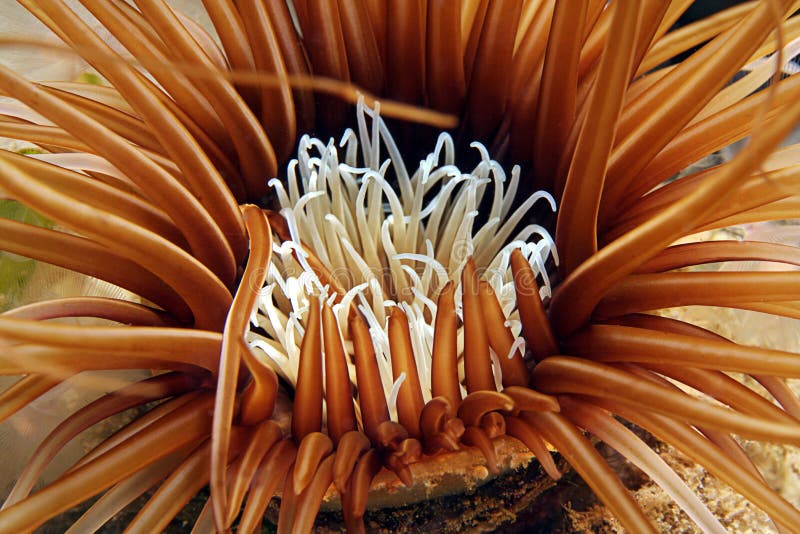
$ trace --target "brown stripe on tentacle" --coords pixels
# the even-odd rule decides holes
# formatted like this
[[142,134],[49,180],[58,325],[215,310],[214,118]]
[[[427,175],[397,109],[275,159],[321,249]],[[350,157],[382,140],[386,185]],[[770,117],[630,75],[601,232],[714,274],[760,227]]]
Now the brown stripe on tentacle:
[[338,321],[329,305],[324,301],[322,309],[322,323],[323,329],[326,383],[327,427],[328,433],[336,445],[344,434],[350,431],[358,430],[353,402],[353,389],[350,380],[344,348],[339,329]]
[[696,389],[739,411],[764,418],[790,423],[798,421],[774,404],[735,379],[720,371],[665,364],[645,364],[644,367],[663,376],[671,378]]
[[277,530],[278,534],[287,534],[291,533],[294,524],[294,520],[297,509],[297,503],[299,496],[294,488],[294,478],[291,474],[296,464],[292,464],[289,469],[289,473],[285,479],[281,496],[281,503],[278,520]]
[[[64,351],[78,353],[85,350],[87,355],[97,356],[98,352],[107,352],[111,361],[121,353],[147,359],[186,363],[215,371],[220,347],[221,335],[215,332],[161,327],[83,326],[78,329],[71,325],[27,320],[0,316],[0,345],[5,348],[0,357],[8,369],[21,368],[21,374],[27,373],[25,360],[16,360],[11,356],[15,351],[21,353],[37,348],[57,348]],[[54,361],[63,360],[56,351],[52,354]]]
[[[616,325],[646,329],[668,333],[694,337],[701,339],[726,343],[731,349],[738,350],[741,345],[736,345],[725,338],[713,332],[691,324],[661,316],[641,314],[634,314],[613,318],[610,322]],[[795,418],[800,420],[800,402],[781,376],[772,376],[758,373],[750,372],[750,376],[761,384],[785,410]],[[706,356],[700,356],[696,362],[708,361]],[[688,345],[683,349],[679,349],[679,352],[687,352]],[[719,346],[716,352],[721,353],[723,344]],[[694,345],[693,341],[686,340],[690,345]],[[756,356],[756,360],[764,358]],[[692,362],[685,365],[693,366]],[[595,348],[600,348],[601,344]]]
[[519,350],[515,350],[513,354],[509,354],[514,342],[514,337],[509,328],[505,326],[506,318],[494,291],[489,283],[481,280],[479,284],[480,294],[480,301],[488,335],[489,345],[496,355],[500,364],[502,375],[502,385],[507,386],[526,386],[530,378],[530,374]]
[[455,311],[454,295],[455,284],[449,280],[442,290],[437,301],[437,311],[434,328],[435,335],[433,342],[431,370],[431,388],[433,397],[445,397],[453,407],[458,406],[461,401],[461,391],[458,378],[457,359],[457,317]]
[[185,239],[167,213],[146,199],[78,172],[61,167],[57,164],[39,160],[32,157],[0,150],[0,157],[12,162],[18,169],[36,176],[41,182],[75,198],[79,198],[80,202],[103,209],[113,205],[115,214],[124,217],[131,222],[159,235],[183,249],[188,251],[189,247]]
[[[235,242],[243,236],[241,226],[227,239],[217,223],[189,190],[181,185],[172,175],[152,161],[141,151],[122,138],[69,105],[5,68],[0,68],[0,88],[13,94],[55,123],[64,126],[67,131],[90,143],[93,150],[118,168],[129,170],[126,174],[148,191],[148,195],[161,208],[167,210],[191,246],[196,257],[227,284],[232,282],[235,275],[235,261],[230,242]],[[16,195],[20,192],[11,190],[8,183],[3,182],[3,188]],[[39,210],[47,215],[47,210]],[[31,205],[27,198],[26,204]]]
[[374,350],[367,325],[361,315],[354,315],[350,318],[349,325],[354,347],[356,374],[358,390],[358,399],[364,431],[371,441],[377,442],[378,436],[378,426],[382,423],[389,420],[389,414]]
[[398,307],[393,307],[388,320],[388,332],[392,365],[393,379],[398,380],[404,373],[405,379],[399,390],[397,397],[397,410],[399,422],[408,432],[411,437],[416,438],[421,437],[419,418],[424,405],[416,364],[411,341],[408,320],[406,314]]
[[[85,88],[79,82],[51,82],[41,87],[45,90],[80,109],[86,114],[121,136],[142,147],[157,153],[163,154],[164,150],[149,131],[142,120],[119,108],[107,101],[93,99],[92,96],[97,97],[100,92],[88,95],[82,93]],[[115,103],[121,107],[125,106],[128,102],[123,101]]]
[[763,303],[800,300],[800,271],[759,272],[745,271],[742,272],[676,272],[630,275],[622,280],[603,297],[594,311],[594,316],[600,320],[619,315],[655,309],[691,305],[702,305],[732,307],[747,307],[748,303]]
[[188,392],[163,402],[141,416],[105,440],[77,461],[67,472],[73,472],[86,465],[124,442],[140,432],[156,421],[166,418],[185,405],[196,401],[209,392],[205,388]]
[[[148,490],[155,487],[167,478],[196,447],[193,443],[153,463],[110,488],[78,519],[70,525],[68,532],[97,532],[106,523],[112,519],[117,513],[139,497]],[[209,520],[211,516],[210,503],[207,503]]]
[[[173,114],[192,118],[183,122],[205,149],[213,145],[220,151],[227,154],[233,152],[233,146],[217,113],[209,101],[204,98],[186,74],[178,69],[149,69],[149,72],[163,89],[173,103]],[[96,1],[87,4],[87,9],[141,62],[148,62],[166,64],[170,61],[167,49],[159,37],[135,8],[109,0]],[[202,142],[202,137],[198,136],[197,132],[203,132],[211,141],[210,145]],[[243,188],[240,178],[236,177],[239,189]]]
[[[221,65],[230,65],[231,69],[242,70],[262,69],[264,65],[256,65],[253,59],[254,51],[247,39],[253,31],[253,26],[245,26],[245,17],[249,16],[251,23],[255,17],[251,13],[247,13],[243,6],[244,2],[215,2],[203,1],[204,5],[221,44],[225,62]],[[258,110],[260,102],[258,89],[250,86],[236,86],[237,91],[250,110]],[[185,22],[184,24],[203,49],[208,50],[212,45],[205,45],[206,33],[201,27]]]
[[779,262],[800,267],[800,252],[797,247],[776,243],[752,241],[743,242],[739,241],[726,240],[720,241],[695,242],[671,246],[666,248],[654,257],[640,265],[635,272],[636,274],[662,272],[701,264],[728,261],[760,261]]
[[245,205],[242,210],[250,241],[250,255],[231,309],[230,314],[235,316],[235,323],[231,321],[226,332],[238,346],[237,350],[252,378],[242,394],[239,422],[245,425],[255,425],[270,416],[274,410],[278,389],[278,378],[273,370],[254,356],[245,340],[245,335],[250,320],[249,312],[255,308],[259,293],[265,282],[267,269],[272,256],[272,235],[267,217],[261,209],[251,205]]
[[309,311],[306,323],[306,330],[301,344],[295,393],[292,409],[292,434],[296,442],[300,443],[305,436],[312,432],[319,432],[322,427],[322,360],[320,310],[319,299],[312,295],[309,299]]
[[41,183],[32,175],[17,168],[10,162],[0,158],[0,166],[3,170],[1,184],[2,188],[31,208],[71,229],[87,236],[124,257],[135,257],[138,264],[156,274],[177,291],[193,311],[197,327],[209,329],[220,329],[224,321],[224,315],[231,302],[230,292],[217,275],[193,256],[165,239],[115,214],[112,207],[108,210],[96,208],[81,202],[79,198],[68,195]]
[[558,346],[540,297],[539,288],[536,282],[536,277],[527,260],[519,249],[515,249],[511,254],[510,258],[519,312],[527,347],[534,356],[537,362],[549,356],[558,352]]
[[424,5],[418,1],[410,2],[389,2],[387,6],[385,73],[385,86],[389,97],[404,102],[415,104],[421,103],[424,98],[424,89],[421,76],[408,76],[409,72],[425,73],[425,40]]
[[276,373],[268,366],[254,356],[249,347],[243,339],[238,339],[239,351],[250,373],[252,379],[243,390],[241,398],[241,407],[239,417],[239,423],[246,425],[253,425],[262,421],[273,413],[277,399],[279,385]]
[[[50,19],[68,36],[71,44],[92,49],[117,61],[98,62],[95,58],[87,58],[125,97],[142,117],[172,160],[177,164],[190,189],[217,224],[230,243],[237,261],[241,261],[243,253],[242,227],[238,217],[235,200],[221,179],[220,175],[181,121],[173,115],[164,103],[169,100],[156,97],[161,91],[127,62],[122,60],[106,43],[67,6],[59,3],[40,3],[38,7],[48,15],[42,19],[47,24]],[[227,286],[233,281],[220,274]],[[193,247],[196,254],[201,255],[197,247]],[[257,153],[257,146],[252,146],[251,150]],[[186,239],[193,240],[188,234]]]
[[478,277],[474,261],[469,257],[462,272],[463,311],[464,333],[464,354],[465,380],[467,391],[470,393],[482,390],[496,390],[489,352],[489,343],[485,325],[485,321],[481,306]]

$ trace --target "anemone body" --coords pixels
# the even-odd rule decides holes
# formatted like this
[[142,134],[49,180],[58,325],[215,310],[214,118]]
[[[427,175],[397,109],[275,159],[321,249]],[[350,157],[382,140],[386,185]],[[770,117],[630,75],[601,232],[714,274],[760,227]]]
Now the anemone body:
[[[553,479],[562,475],[551,455],[565,459],[628,530],[640,533],[654,527],[589,439],[603,440],[658,483],[704,531],[724,528],[658,455],[619,419],[637,426],[686,454],[767,513],[780,530],[800,524],[800,511],[770,488],[734,437],[799,445],[800,403],[786,381],[800,376],[800,355],[734,342],[697,325],[657,314],[657,310],[689,305],[720,306],[800,319],[797,247],[752,240],[703,242],[686,237],[707,229],[797,216],[798,149],[778,146],[800,119],[800,87],[795,74],[779,76],[800,32],[794,1],[749,2],[676,30],[672,26],[692,2],[522,1],[205,1],[214,33],[159,0],[82,2],[104,32],[92,28],[65,3],[25,0],[22,4],[64,43],[25,42],[80,56],[103,83],[35,82],[0,66],[0,135],[35,144],[38,154],[0,153],[0,191],[4,203],[38,215],[0,217],[2,250],[108,282],[126,291],[21,302],[9,292],[0,321],[0,374],[19,378],[0,394],[0,417],[7,420],[60,384],[107,370],[144,369],[147,378],[128,384],[88,380],[105,394],[63,420],[37,447],[0,510],[0,531],[26,531],[102,492],[72,528],[95,529],[148,489],[157,488],[129,527],[141,531],[159,530],[206,484],[211,494],[197,521],[197,531],[258,530],[270,498],[280,494],[279,532],[309,531],[325,494],[339,494],[347,528],[359,532],[375,479],[411,485],[424,467],[466,450],[496,474],[510,439],[524,444]],[[147,409],[42,488],[34,489],[43,469],[80,431],[140,405]],[[730,161],[667,181],[685,166],[746,136],[750,142]],[[691,272],[691,267],[717,262],[755,260],[780,266],[768,272]],[[763,395],[730,377],[747,374],[763,386]],[[676,385],[688,386],[716,400],[697,398]],[[683,61],[665,61],[704,42]],[[91,325],[53,321],[73,318],[97,320]]]

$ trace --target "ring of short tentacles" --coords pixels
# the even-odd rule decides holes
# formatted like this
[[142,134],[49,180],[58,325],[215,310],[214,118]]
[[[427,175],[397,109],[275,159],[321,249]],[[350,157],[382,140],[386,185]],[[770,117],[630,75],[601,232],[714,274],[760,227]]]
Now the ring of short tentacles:
[[[282,506],[281,510],[305,510],[332,481],[343,496],[349,521],[362,517],[371,479],[383,465],[410,486],[413,482],[409,465],[428,455],[474,446],[484,455],[490,471],[497,474],[497,459],[491,440],[507,431],[530,444],[551,476],[560,476],[543,441],[525,419],[534,412],[559,410],[556,398],[530,390],[523,324],[532,332],[551,290],[546,268],[551,257],[557,260],[552,239],[540,224],[520,224],[539,200],[556,207],[551,195],[540,191],[515,205],[520,170],[515,167],[510,178],[480,143],[472,143],[482,159],[467,173],[456,168],[453,142],[448,134],[441,134],[433,151],[410,173],[380,115],[358,104],[358,133],[348,130],[337,144],[303,136],[296,159],[289,164],[288,185],[272,180],[281,210],[269,216],[277,237],[248,338],[249,345],[293,390],[291,435],[299,450],[284,494],[305,501]],[[492,206],[487,214],[479,217],[478,206],[485,201]]]

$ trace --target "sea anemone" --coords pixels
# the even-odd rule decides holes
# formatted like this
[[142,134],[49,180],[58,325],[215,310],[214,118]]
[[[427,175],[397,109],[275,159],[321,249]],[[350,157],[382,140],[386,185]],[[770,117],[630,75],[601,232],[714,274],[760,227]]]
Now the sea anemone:
[[[361,531],[367,502],[381,481],[405,485],[464,450],[497,474],[511,442],[524,444],[553,479],[563,473],[553,456],[566,460],[630,532],[652,531],[652,523],[594,446],[594,438],[617,450],[661,486],[704,531],[723,531],[721,524],[639,435],[647,433],[681,451],[767,513],[781,531],[800,524],[800,511],[770,488],[735,438],[800,445],[800,403],[786,379],[800,377],[800,355],[742,344],[658,310],[691,305],[735,308],[800,319],[800,251],[792,246],[749,240],[703,241],[686,237],[708,229],[797,216],[800,160],[796,146],[778,147],[800,120],[800,77],[780,74],[800,32],[796,1],[748,2],[674,30],[674,24],[691,3],[528,0],[340,0],[204,1],[215,35],[160,0],[82,0],[103,35],[65,2],[19,0],[64,43],[8,38],[6,42],[78,55],[91,65],[100,82],[34,82],[0,65],[0,135],[35,144],[38,154],[0,153],[1,250],[108,282],[116,291],[19,303],[9,291],[0,320],[0,374],[20,377],[0,394],[0,419],[8,419],[59,385],[80,379],[105,394],[65,418],[34,450],[0,511],[0,532],[24,532],[102,493],[72,528],[93,531],[149,489],[153,491],[128,528],[147,532],[160,530],[206,485],[210,493],[195,530],[258,530],[270,499],[280,496],[278,531],[309,531],[325,494],[338,495],[347,529]],[[40,489],[33,490],[47,464],[80,432],[130,409],[136,416]],[[748,144],[731,160],[674,177],[688,165],[746,137]],[[782,270],[722,272],[690,268],[718,262],[774,261]],[[117,377],[94,371],[146,370],[144,377],[121,386]],[[19,262],[5,277],[29,277],[30,263]],[[763,386],[763,394],[733,378],[741,373]]]

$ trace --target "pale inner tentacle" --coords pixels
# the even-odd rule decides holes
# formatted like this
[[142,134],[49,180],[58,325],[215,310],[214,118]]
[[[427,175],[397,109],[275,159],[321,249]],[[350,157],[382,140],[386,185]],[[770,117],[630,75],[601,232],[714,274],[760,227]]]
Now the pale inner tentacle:
[[[431,399],[431,358],[438,293],[449,279],[456,283],[455,299],[457,315],[462,319],[461,272],[467,258],[473,257],[482,279],[488,281],[498,298],[515,341],[510,354],[493,355],[495,382],[502,383],[497,358],[509,358],[517,351],[525,352],[510,265],[511,250],[521,249],[538,279],[541,299],[550,298],[551,286],[547,271],[548,262],[559,263],[553,239],[540,224],[522,225],[534,205],[544,200],[554,212],[557,204],[548,192],[539,191],[524,199],[516,199],[520,170],[514,166],[510,178],[479,142],[470,145],[479,152],[480,161],[470,172],[456,168],[454,142],[448,133],[441,133],[433,151],[420,162],[411,177],[379,112],[359,103],[357,110],[358,133],[348,129],[338,144],[304,136],[299,143],[298,158],[288,164],[287,188],[278,180],[271,181],[292,239],[282,243],[276,242],[257,313],[253,315],[249,344],[292,387],[296,383],[300,349],[310,294],[321,295],[332,303],[350,357],[350,378],[356,384],[347,316],[354,306],[367,320],[391,417],[398,420],[392,392],[399,387],[392,375],[387,316],[391,307],[399,305],[408,318],[416,365],[425,402]],[[317,257],[346,293],[339,296],[316,275],[306,257],[308,251]],[[457,336],[459,356],[463,351],[463,326],[461,322]],[[490,206],[487,218],[477,215],[480,205]],[[463,362],[459,363],[459,375],[463,379]],[[389,155],[383,161],[381,148]]]

